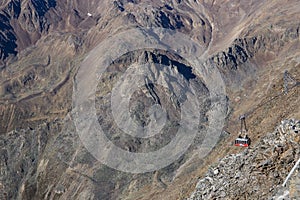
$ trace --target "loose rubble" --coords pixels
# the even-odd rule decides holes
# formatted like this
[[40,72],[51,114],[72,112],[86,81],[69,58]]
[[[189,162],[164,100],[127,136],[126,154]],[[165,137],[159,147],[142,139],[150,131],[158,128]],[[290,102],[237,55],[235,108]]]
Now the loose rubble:
[[[299,185],[299,176],[293,176],[292,180],[288,182],[286,187],[282,187],[282,184],[290,171],[299,158],[300,154],[300,121],[291,119],[282,121],[273,133],[269,133],[258,143],[244,150],[242,153],[230,155],[220,160],[215,166],[211,166],[204,178],[199,180],[194,192],[188,200],[211,199],[277,199],[281,196],[285,196],[285,199],[289,199],[289,186],[298,187]],[[295,174],[299,172],[299,167],[295,173]],[[299,195],[294,192],[293,195]]]

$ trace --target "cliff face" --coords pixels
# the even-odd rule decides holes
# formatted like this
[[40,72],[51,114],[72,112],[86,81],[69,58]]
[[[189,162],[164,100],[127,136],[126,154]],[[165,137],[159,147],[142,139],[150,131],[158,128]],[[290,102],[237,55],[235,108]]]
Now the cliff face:
[[[13,54],[14,56],[17,52],[15,50],[16,46],[17,48],[16,41],[16,37],[14,34],[13,28],[12,27],[10,23],[10,18],[12,14],[14,16],[12,17],[17,17],[19,15],[20,11],[20,7],[13,2],[11,2],[3,11],[0,16],[1,18],[1,25],[0,23],[1,29],[1,35],[0,37],[1,41],[1,45],[0,50],[1,60],[2,60],[8,57],[9,54]],[[6,12],[9,11],[9,13]]]
[[42,33],[47,33],[49,29],[50,23],[49,16],[46,16],[46,12],[47,13],[56,6],[56,0],[42,1],[23,1],[16,0],[12,1],[4,1],[0,7],[1,25],[1,60],[5,60],[9,55],[15,56],[17,52],[26,48],[35,43],[40,37]]
[[[223,159],[218,166],[218,172],[214,167],[209,171],[207,179],[198,184],[195,198],[219,196],[227,198],[242,194],[233,192],[241,185],[250,184],[253,190],[265,180],[269,183],[259,189],[264,197],[270,197],[279,189],[270,186],[271,182],[281,183],[299,153],[295,143],[298,135],[289,134],[290,140],[283,139],[277,131],[265,137],[266,132],[271,132],[279,121],[285,118],[299,118],[299,89],[295,88],[286,95],[272,101],[268,101],[282,91],[282,74],[287,69],[296,80],[300,76],[299,31],[299,1],[293,1],[228,1],[159,1],[119,0],[115,1],[77,0],[58,1],[52,0],[5,0],[0,3],[0,138],[1,147],[0,168],[0,198],[16,199],[182,199],[189,196],[209,165],[228,154],[234,154]],[[222,134],[219,143],[206,159],[197,158],[197,150],[204,138],[198,136],[185,155],[163,169],[142,174],[131,174],[111,169],[94,158],[82,144],[75,127],[72,97],[76,87],[77,74],[84,59],[100,43],[133,27],[159,27],[183,33],[203,48],[201,58],[206,66],[210,66],[220,71],[226,85],[226,119],[225,130],[231,134]],[[121,148],[129,152],[147,152],[159,149],[169,143],[177,132],[181,114],[180,102],[191,95],[185,88],[194,87],[193,93],[200,99],[203,106],[199,112],[203,118],[199,130],[207,128],[208,110],[215,104],[208,97],[213,87],[208,85],[189,62],[173,52],[151,49],[143,49],[128,53],[115,60],[99,81],[95,98],[98,121],[105,130],[108,138]],[[182,98],[177,98],[171,95],[166,88],[151,84],[147,84],[134,93],[129,101],[130,117],[143,127],[151,122],[148,108],[155,104],[166,107],[168,111],[168,124],[163,133],[147,139],[136,138],[122,133],[114,120],[110,106],[113,85],[131,65],[144,66],[145,62],[150,64],[147,70],[153,77],[161,80],[169,87],[182,91]],[[238,150],[232,147],[232,142],[237,134],[237,116],[259,106],[261,102],[267,102],[247,118],[247,124],[250,128],[254,146],[237,155]],[[277,154],[271,153],[273,146],[269,142],[275,140],[281,142],[283,150]],[[256,193],[245,188],[251,198],[259,198]],[[121,90],[125,91],[132,83],[120,85]],[[236,169],[231,169],[227,162],[235,162]],[[256,173],[246,178],[246,173]],[[91,71],[86,71],[86,75],[93,75]],[[119,116],[126,116],[120,111]],[[209,186],[206,192],[204,186]],[[253,167],[252,162],[258,163]],[[226,174],[227,167],[230,173]],[[186,50],[193,52],[192,48]]]

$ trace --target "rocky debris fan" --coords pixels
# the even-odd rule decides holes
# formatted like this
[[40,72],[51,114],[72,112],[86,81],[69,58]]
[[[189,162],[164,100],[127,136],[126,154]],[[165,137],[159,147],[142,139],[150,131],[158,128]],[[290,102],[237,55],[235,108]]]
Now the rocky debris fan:
[[220,160],[215,166],[211,166],[205,177],[199,180],[194,192],[188,200],[209,199],[275,199],[278,197],[283,195],[288,196],[288,190],[292,190],[292,195],[297,195],[292,188],[299,187],[299,176],[294,176],[288,183],[284,189],[282,185],[288,174],[299,158],[300,154],[299,152],[300,148],[300,121],[291,119],[282,121],[273,133],[269,133],[258,142],[258,143],[238,154],[232,154]]

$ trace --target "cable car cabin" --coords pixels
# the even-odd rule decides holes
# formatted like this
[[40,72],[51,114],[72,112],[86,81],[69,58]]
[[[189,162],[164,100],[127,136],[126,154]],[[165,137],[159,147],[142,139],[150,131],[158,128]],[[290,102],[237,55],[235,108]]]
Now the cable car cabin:
[[[246,121],[246,117],[245,115],[241,115],[239,119],[240,119],[241,123],[240,131],[240,135],[238,137],[235,141],[235,146],[246,147],[250,146],[251,141],[247,134],[248,129],[247,131]],[[243,136],[245,137],[242,137]]]
[[246,147],[250,146],[251,140],[250,142],[250,138],[240,138],[240,137],[236,139],[235,142],[235,146]]

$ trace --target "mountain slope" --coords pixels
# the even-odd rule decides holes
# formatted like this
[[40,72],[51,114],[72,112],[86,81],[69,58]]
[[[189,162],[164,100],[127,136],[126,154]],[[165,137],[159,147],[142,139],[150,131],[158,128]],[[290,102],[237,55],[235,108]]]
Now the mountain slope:
[[[0,165],[0,188],[8,199],[181,199],[190,195],[198,181],[198,177],[202,177],[209,166],[228,154],[238,153],[243,150],[232,147],[232,143],[238,132],[238,116],[257,108],[247,119],[251,137],[255,148],[260,148],[260,138],[272,131],[277,123],[286,118],[300,118],[299,105],[299,87],[294,88],[287,94],[268,102],[283,89],[282,75],[286,69],[294,78],[299,80],[300,70],[299,37],[299,1],[222,1],[179,1],[141,1],[137,0],[99,1],[91,0],[87,1],[71,0],[64,1],[44,0],[5,0],[0,5],[0,114],[1,118],[0,129],[1,154]],[[158,171],[141,174],[131,174],[111,169],[95,159],[84,147],[76,131],[72,101],[73,90],[76,86],[77,74],[82,62],[98,44],[117,34],[134,27],[150,27],[149,26],[178,31],[187,35],[203,48],[202,59],[220,71],[226,85],[228,111],[224,129],[229,135],[224,134],[210,155],[204,159],[198,159],[197,152],[200,138],[196,141],[185,155],[170,165]],[[179,110],[176,106],[177,98],[169,105],[168,98],[161,97],[165,90],[159,87],[149,85],[134,94],[130,102],[133,117],[141,124],[147,124],[148,116],[145,107],[157,103],[169,106],[173,124],[169,126],[172,134],[160,135],[149,140],[140,140],[121,133],[109,112],[111,88],[129,65],[150,63],[167,64],[163,70],[153,66],[148,69],[174,88],[183,86],[187,82],[171,81],[171,75],[190,75],[185,79],[196,88],[197,94],[208,94],[209,87],[195,72],[194,66],[189,66],[184,59],[171,53],[158,50],[147,49],[128,53],[116,61],[98,83],[97,104],[99,121],[108,132],[108,137],[121,147],[130,152],[141,152],[156,149],[168,143],[174,135]],[[204,102],[203,113],[207,111],[212,102]],[[284,175],[279,179],[273,179],[280,183]],[[287,170],[292,166],[290,162]],[[165,75],[166,71],[170,76]]]

